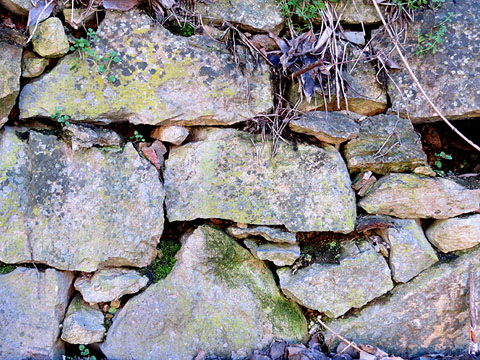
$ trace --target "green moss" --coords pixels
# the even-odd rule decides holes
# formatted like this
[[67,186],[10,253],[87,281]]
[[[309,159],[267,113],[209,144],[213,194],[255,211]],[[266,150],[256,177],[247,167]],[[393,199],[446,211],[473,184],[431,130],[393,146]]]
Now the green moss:
[[16,267],[14,265],[6,264],[0,262],[0,274],[7,274],[13,271]]
[[162,253],[162,257],[160,258],[157,257],[150,266],[153,277],[153,282],[155,283],[163,279],[169,274],[176,262],[175,256],[181,246],[180,244],[169,240],[160,243],[160,249]]

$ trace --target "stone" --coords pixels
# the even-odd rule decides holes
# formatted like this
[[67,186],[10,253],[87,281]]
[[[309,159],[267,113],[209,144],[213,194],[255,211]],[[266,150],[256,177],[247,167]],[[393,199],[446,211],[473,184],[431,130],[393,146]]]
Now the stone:
[[[326,323],[331,329],[351,341],[376,346],[389,353],[405,358],[411,358],[425,354],[440,353],[456,354],[463,353],[468,349],[469,319],[469,309],[468,278],[470,269],[476,273],[477,282],[480,274],[480,247],[476,247],[473,251],[463,254],[455,260],[447,263],[439,263],[426,270],[406,284],[400,284],[393,289],[389,296],[382,300],[369,305],[357,313]],[[333,348],[338,341],[330,332],[324,332],[326,343],[330,343]],[[480,287],[476,286],[476,292],[477,309],[480,304]]]
[[365,35],[363,32],[357,31],[345,31],[343,35],[344,38],[348,41],[354,44],[359,45],[365,45]]
[[260,242],[253,239],[245,239],[244,243],[254,256],[258,259],[263,260],[267,260],[273,262],[277,266],[288,266],[293,264],[300,256],[300,248],[298,244],[278,243]]
[[350,186],[350,179],[345,165],[339,153],[330,145],[319,147],[307,144],[300,144],[294,149],[291,145],[280,142],[276,155],[272,157],[272,140],[267,138],[262,146],[260,136],[254,138],[251,134],[233,129],[206,129],[204,140],[190,143],[171,150],[164,170],[167,216],[170,221],[187,221],[199,218],[213,218],[228,219],[242,223],[258,225],[284,225],[289,231],[330,231],[347,233],[353,231],[356,214],[355,195]]
[[339,264],[329,264],[315,263],[293,273],[292,269],[286,267],[276,270],[280,280],[280,287],[287,297],[306,307],[323,313],[330,318],[337,318],[353,308],[360,308],[372,300],[384,294],[393,288],[390,270],[384,258],[374,250],[368,242],[364,241],[358,244],[350,241],[343,245]]
[[340,144],[358,136],[360,127],[355,120],[339,112],[331,112],[314,111],[303,114],[298,118],[289,122],[289,126],[292,131],[313,136],[321,141],[333,144]]
[[421,227],[415,219],[392,219],[392,227],[380,230],[382,237],[390,246],[389,263],[393,279],[397,282],[407,282],[438,261],[437,257],[434,250],[428,241]]
[[[480,13],[471,14],[471,10],[479,5],[477,0],[465,0],[460,2],[446,1],[437,9],[426,9],[415,15],[415,20],[408,29],[406,41],[402,43],[405,55],[414,73],[433,102],[449,120],[473,118],[480,116],[480,93],[476,79],[480,65],[480,46],[478,36],[480,32]],[[437,121],[441,120],[425,99],[418,89],[394,50],[391,54],[391,59],[402,66],[402,71],[390,72],[390,78],[400,87],[401,93],[391,85],[389,92],[393,109],[404,115],[408,114],[414,123]],[[445,24],[447,30],[442,37],[442,43],[435,44],[436,52],[428,51],[423,55],[417,54],[418,46],[418,31],[424,36],[448,16],[450,20]]]
[[480,214],[475,214],[473,215],[468,215],[455,218],[434,221],[428,228],[426,231],[426,235],[429,241],[439,250],[444,253],[461,250],[468,249],[475,246],[480,243]]
[[[90,62],[80,58],[78,52],[67,55],[47,74],[23,87],[19,102],[21,119],[54,114],[57,106],[63,106],[64,113],[77,121],[101,123],[124,122],[129,121],[134,124],[163,125],[225,125],[240,122],[262,113],[268,113],[273,106],[269,73],[264,65],[243,72],[235,63],[225,45],[206,36],[197,35],[187,38],[174,35],[154,22],[149,16],[135,9],[127,12],[108,11],[97,32],[100,41],[92,48],[101,56],[113,50],[118,51],[121,62],[111,65],[108,76],[97,72]],[[113,75],[116,81],[112,82],[106,79]],[[70,70],[72,66],[76,66],[74,71]]]
[[435,178],[423,177],[412,174],[390,174],[377,181],[363,199],[359,200],[359,206],[371,214],[379,214],[388,215],[400,218],[431,218],[440,219],[454,217],[462,214],[476,211],[479,207],[480,201],[480,185],[470,187],[463,180],[456,178]]
[[74,151],[94,146],[107,147],[111,147],[119,149],[123,142],[121,137],[115,131],[108,129],[87,124],[71,124],[64,128],[64,132],[70,139]]
[[243,239],[254,236],[259,236],[266,240],[270,242],[279,243],[285,243],[296,244],[296,237],[294,233],[284,231],[280,229],[263,226],[258,226],[256,227],[245,228],[235,227],[228,227],[226,230],[227,234],[236,238]]
[[307,323],[299,307],[283,297],[277,287],[272,273],[264,263],[253,256],[226,234],[210,226],[202,225],[185,238],[181,249],[176,256],[177,261],[170,274],[164,279],[150,286],[142,293],[130,299],[117,314],[101,348],[107,358],[116,359],[136,358],[141,359],[163,359],[176,360],[193,359],[202,348],[206,355],[237,359],[247,356],[252,350],[268,346],[275,337],[291,341],[301,341],[307,334]]
[[103,338],[106,331],[104,324],[104,316],[101,310],[96,306],[91,306],[84,302],[81,297],[77,295],[74,297],[69,306],[63,323],[63,328],[61,338],[64,341],[71,344],[82,344],[86,345],[103,341]]
[[[59,18],[51,17],[46,20],[38,24],[35,34],[32,41],[34,51],[43,58],[58,58],[68,53],[70,46],[61,21]],[[48,94],[48,89],[43,89],[42,90]],[[33,31],[32,27],[31,31]]]
[[242,29],[255,32],[270,32],[278,34],[283,27],[284,22],[279,3],[274,0],[214,0],[206,2],[200,2],[196,4],[195,9],[202,17],[204,23],[210,22],[221,25],[226,21],[230,22]]
[[74,152],[68,144],[44,132],[30,131],[20,128],[6,127],[0,135],[0,229],[0,262],[11,263],[38,262],[63,270],[93,272],[100,266],[122,266],[145,267],[156,257],[156,246],[163,229],[163,206],[164,192],[157,170],[138,154],[131,143],[127,143],[123,150],[113,152],[92,148]]
[[189,131],[187,128],[180,126],[167,126],[165,127],[158,127],[154,129],[151,133],[151,137],[158,140],[176,145],[181,145],[185,139],[189,136]]
[[418,135],[409,120],[398,117],[394,115],[378,115],[363,120],[361,124],[359,136],[349,142],[345,145],[343,154],[347,162],[347,166],[352,173],[364,171],[372,171],[378,174],[385,174],[393,172],[409,172],[420,166],[427,166],[427,157],[422,148],[422,144]]
[[75,9],[68,8],[64,8],[62,12],[66,23],[70,26],[75,29],[82,28],[83,25],[86,28],[96,25],[96,10],[89,8],[88,10],[83,8],[73,8]]
[[137,271],[129,269],[113,268],[108,269],[103,269],[94,273],[93,276],[85,275],[76,279],[74,285],[76,290],[80,292],[84,300],[90,303],[95,303],[115,301],[127,294],[135,294],[147,285],[148,281],[148,277],[140,275]]
[[61,325],[71,292],[71,284],[75,274],[48,269],[40,272],[33,268],[18,267],[14,271],[4,275],[0,275],[0,331],[0,358],[12,360],[35,359],[60,359],[64,353],[64,346],[59,338]]
[[29,14],[29,10],[31,9],[32,5],[31,1],[29,0],[0,0],[0,5],[1,5],[6,9],[11,12],[17,15],[24,16],[28,16]]
[[39,57],[30,51],[26,50],[23,54],[22,59],[22,63],[21,67],[22,71],[21,76],[26,78],[30,78],[37,77],[42,74],[49,63],[49,60],[41,57]]
[[164,155],[166,154],[167,150],[163,143],[156,139],[152,144],[148,146],[144,142],[145,146],[140,147],[143,154],[152,164],[156,169],[160,171],[164,163]]
[[0,129],[8,120],[8,116],[15,103],[20,90],[21,60],[22,52],[22,48],[18,46],[10,44],[0,40],[0,52],[2,55],[0,58]]
[[[339,105],[334,94],[327,102],[327,107],[328,111],[347,110],[351,112],[363,115],[370,116],[376,115],[387,111],[387,101],[386,92],[376,80],[376,72],[372,65],[368,63],[357,62],[354,71],[346,70],[343,73],[344,80],[347,85],[346,92],[348,103],[348,109],[346,100],[341,99]],[[305,99],[298,105],[298,110],[305,112],[325,109],[325,102],[322,91],[318,88],[316,88],[310,102]],[[288,99],[294,104],[299,100],[298,83],[290,88],[287,95]]]
[[341,0],[336,6],[337,13],[341,14],[341,22],[347,24],[358,24],[371,25],[380,24],[381,20],[372,4],[367,4],[365,0],[355,0],[349,3],[348,0]]

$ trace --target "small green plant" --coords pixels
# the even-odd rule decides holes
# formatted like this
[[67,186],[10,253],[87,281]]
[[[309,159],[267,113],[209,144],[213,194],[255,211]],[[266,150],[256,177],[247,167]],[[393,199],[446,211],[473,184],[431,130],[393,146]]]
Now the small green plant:
[[111,314],[115,314],[117,312],[117,308],[112,306],[110,306],[108,310],[109,313]]
[[[453,159],[451,155],[449,155],[442,151],[443,152],[438,153],[434,153],[436,159],[434,163],[436,169],[433,170],[437,173],[437,174],[441,176],[445,176],[445,172],[446,171],[442,170],[443,166],[442,160],[451,160]],[[448,175],[454,174],[450,171],[449,170]]]
[[56,107],[56,111],[55,114],[51,114],[50,117],[55,120],[62,125],[69,126],[71,122],[67,121],[71,118],[69,116],[62,113],[63,111],[61,107]]
[[151,265],[151,269],[153,277],[153,282],[155,283],[164,278],[169,274],[176,262],[175,256],[179,249],[180,249],[181,245],[172,241],[164,241],[160,243],[160,248],[162,256],[160,258],[156,258]]
[[11,272],[16,268],[14,267],[16,266],[7,264],[1,263],[0,264],[0,274],[7,274]]
[[306,22],[306,24],[300,25],[296,25],[296,31],[300,31],[311,28],[313,20],[321,15],[322,11],[326,9],[325,1],[336,2],[339,0],[282,0],[281,9],[282,15],[287,18],[290,18],[295,15],[300,19]]
[[451,21],[453,14],[452,12],[448,12],[447,16],[430,30],[428,33],[423,34],[419,28],[417,34],[417,46],[416,55],[425,55],[426,53],[431,51],[434,55],[437,51],[437,46],[444,42],[445,36],[448,30],[447,25]]
[[134,135],[130,136],[129,139],[134,142],[145,142],[145,139],[142,134],[140,134],[136,129],[134,132]]
[[95,356],[94,355],[90,355],[90,351],[84,344],[78,346],[80,347],[78,348],[80,356],[73,356],[75,357],[68,356],[64,357],[68,360],[97,360]]

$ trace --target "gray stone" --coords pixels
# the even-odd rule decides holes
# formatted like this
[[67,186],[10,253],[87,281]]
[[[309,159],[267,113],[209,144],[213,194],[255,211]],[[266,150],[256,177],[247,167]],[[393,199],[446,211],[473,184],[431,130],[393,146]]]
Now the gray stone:
[[276,243],[260,242],[253,239],[245,239],[244,243],[250,250],[254,256],[258,259],[263,260],[267,260],[273,262],[277,266],[285,266],[292,265],[300,255],[300,249],[299,245],[295,244],[281,243]]
[[101,348],[106,357],[114,359],[126,359],[130,358],[182,360],[194,358],[202,348],[207,356],[214,355],[236,359],[246,356],[253,350],[267,346],[275,338],[298,341],[305,337],[307,332],[307,322],[298,306],[283,297],[277,287],[271,272],[265,264],[253,256],[223,232],[209,226],[200,226],[190,235],[185,238],[181,249],[176,256],[177,261],[172,271],[164,280],[152,285],[141,294],[133,298],[118,312]]
[[243,239],[254,236],[259,236],[270,242],[281,243],[285,243],[296,244],[296,238],[295,233],[287,232],[280,229],[263,226],[259,226],[255,227],[245,228],[230,227],[226,229],[226,233],[236,238]]
[[333,144],[339,144],[352,139],[358,136],[360,127],[355,120],[341,113],[335,112],[328,112],[315,111],[311,112],[308,112],[296,119],[289,122],[289,126],[291,130],[296,132],[314,136],[321,141]]
[[164,191],[156,169],[146,160],[141,158],[130,142],[121,152],[111,152],[93,148],[82,151],[73,151],[69,146],[52,135],[18,128],[6,127],[0,135],[0,229],[0,261],[8,263],[39,262],[64,270],[92,272],[100,266],[129,266],[142,267],[148,265],[155,257],[158,240],[163,230],[163,205]]
[[91,306],[84,302],[81,297],[77,295],[72,300],[68,308],[63,324],[61,339],[66,342],[72,344],[83,344],[85,345],[100,342],[102,341],[106,330],[104,323],[104,316],[97,306]]
[[49,62],[49,60],[41,57],[39,57],[32,52],[27,50],[28,51],[24,51],[22,58],[22,72],[21,76],[27,78],[31,78],[36,77],[42,74]]
[[[54,58],[61,57],[67,53],[68,53],[70,46],[64,30],[62,21],[58,18],[52,17],[38,24],[35,34],[32,41],[34,51],[42,57],[49,58]],[[32,27],[29,31],[33,31]]]
[[70,139],[72,145],[72,149],[76,151],[83,148],[89,148],[93,146],[111,147],[115,147],[119,148],[122,143],[122,139],[115,131],[86,124],[71,124],[64,128],[64,132]]
[[[476,273],[477,283],[480,276],[480,247],[468,253],[465,253],[453,262],[438,264],[428,269],[407,283],[396,286],[388,297],[380,301],[372,303],[354,315],[345,318],[332,321],[327,325],[336,332],[356,343],[362,343],[376,346],[389,353],[406,358],[410,358],[424,354],[439,353],[459,354],[464,352],[468,349],[469,317],[468,278],[470,269]],[[326,341],[333,347],[338,340],[329,333],[325,333]],[[477,309],[480,305],[480,287],[476,286]]]
[[140,275],[137,271],[128,269],[112,268],[108,269],[103,269],[96,272],[91,276],[87,275],[77,278],[74,284],[76,290],[80,292],[85,301],[93,303],[108,302],[120,299],[123,296],[127,294],[135,294],[147,285],[148,281],[148,277]]
[[158,140],[174,144],[174,145],[178,145],[182,144],[184,140],[188,137],[190,131],[186,128],[181,126],[170,126],[162,127],[164,126],[154,129],[151,133],[151,137]]
[[[404,45],[406,58],[430,98],[448,119],[464,119],[480,116],[480,91],[478,87],[477,75],[480,64],[480,43],[478,34],[480,33],[480,13],[471,10],[479,6],[478,0],[465,0],[460,2],[447,1],[437,10],[426,9],[415,14],[415,21],[408,29],[408,35]],[[393,109],[398,110],[403,114],[409,114],[414,123],[436,121],[440,119],[417,88],[406,69],[397,72],[389,72],[392,79],[400,88],[402,95],[393,85],[389,91]],[[443,42],[436,44],[436,52],[428,51],[424,55],[416,54],[418,47],[418,32],[424,35],[432,31],[437,31],[435,27],[448,16],[452,16],[446,24],[447,31],[442,37]],[[398,64],[402,64],[394,50],[392,54],[392,60]]]
[[[120,55],[121,62],[111,65],[108,74],[100,74],[90,61],[82,60],[77,52],[67,55],[47,74],[22,88],[19,105],[21,118],[53,115],[57,106],[63,106],[65,114],[76,120],[107,123],[129,121],[134,124],[165,125],[224,125],[240,122],[259,114],[270,111],[273,105],[269,73],[263,65],[244,73],[234,62],[225,45],[205,36],[193,36],[189,38],[174,35],[154,22],[149,16],[136,9],[126,12],[108,11],[97,32],[100,41],[93,49],[101,56],[115,49]],[[112,75],[117,79],[113,83],[106,78]],[[72,66],[76,66],[74,71],[70,70]]]
[[165,178],[167,215],[170,221],[186,221],[198,218],[220,218],[248,224],[283,225],[291,231],[331,231],[347,233],[353,231],[356,213],[355,197],[350,185],[350,179],[345,165],[339,153],[331,146],[318,147],[306,144],[299,144],[295,150],[291,145],[280,142],[277,153],[273,159],[271,155],[272,143],[268,138],[262,146],[260,137],[254,138],[251,134],[233,129],[208,129],[204,141],[192,142],[171,150],[169,157],[165,164]]
[[431,178],[410,174],[392,174],[383,177],[375,183],[364,198],[359,202],[359,206],[365,209],[368,213],[389,215],[400,218],[433,218],[440,219],[452,217],[478,210],[480,206],[480,187],[467,187],[460,179],[444,178]]
[[343,153],[347,161],[347,166],[352,173],[364,171],[372,171],[378,174],[385,174],[393,172],[409,172],[420,166],[425,166],[427,161],[427,156],[423,151],[420,139],[409,120],[392,115],[376,115],[378,116],[368,118],[362,121],[359,136],[346,144]]
[[390,246],[389,262],[393,279],[397,282],[407,282],[438,261],[435,252],[425,236],[421,226],[413,219],[392,219],[393,227],[381,230],[382,237]]
[[356,0],[350,1],[346,0],[342,0],[335,5],[337,13],[341,14],[341,22],[348,24],[357,24],[372,25],[381,23],[381,20],[372,4],[367,4],[365,0]]
[[29,0],[0,0],[0,5],[1,5],[8,10],[17,15],[24,16],[28,16],[30,10],[32,6],[32,2]]
[[214,0],[206,2],[197,2],[195,9],[202,17],[205,24],[211,21],[212,23],[222,25],[224,21],[230,22],[248,31],[272,32],[278,34],[283,27],[284,19],[281,14],[280,3],[274,0]]
[[92,26],[96,24],[96,13],[95,9],[91,8],[87,10],[83,8],[73,8],[75,9],[68,8],[64,8],[62,12],[65,20],[65,23],[69,25],[75,29],[82,28],[83,26],[87,28]]
[[339,264],[327,264],[315,263],[293,273],[290,268],[282,268],[277,270],[280,280],[280,286],[285,295],[305,307],[319,311],[332,318],[339,317],[352,308],[360,308],[372,300],[384,294],[393,288],[390,270],[386,262],[382,256],[376,253],[370,244],[364,241],[357,245],[353,241],[344,244]]
[[6,42],[0,41],[0,52],[2,55],[0,58],[0,128],[7,122],[9,114],[15,103],[20,90],[21,58],[22,54],[22,48],[18,46],[10,44]]
[[426,231],[426,235],[429,241],[438,249],[444,253],[454,251],[467,249],[475,246],[480,243],[480,214],[475,214],[454,218],[434,221]]
[[73,280],[73,273],[61,272],[49,268],[44,272],[40,272],[35,269],[19,267],[5,275],[0,275],[0,336],[1,340],[0,347],[0,358],[12,360],[23,360],[28,358],[61,360],[64,350],[63,343],[59,340],[60,331],[59,327],[63,319],[71,291],[71,284]]

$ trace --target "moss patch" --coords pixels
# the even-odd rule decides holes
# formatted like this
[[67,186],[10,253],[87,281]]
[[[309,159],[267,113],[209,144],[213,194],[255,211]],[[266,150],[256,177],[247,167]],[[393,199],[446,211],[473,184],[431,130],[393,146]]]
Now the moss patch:
[[16,267],[16,266],[8,264],[5,264],[0,262],[0,274],[7,274],[13,271]]
[[161,258],[157,257],[148,268],[152,276],[153,282],[156,283],[162,279],[163,279],[169,274],[176,262],[175,255],[179,250],[181,246],[180,244],[170,240],[160,242],[159,246],[162,254]]

